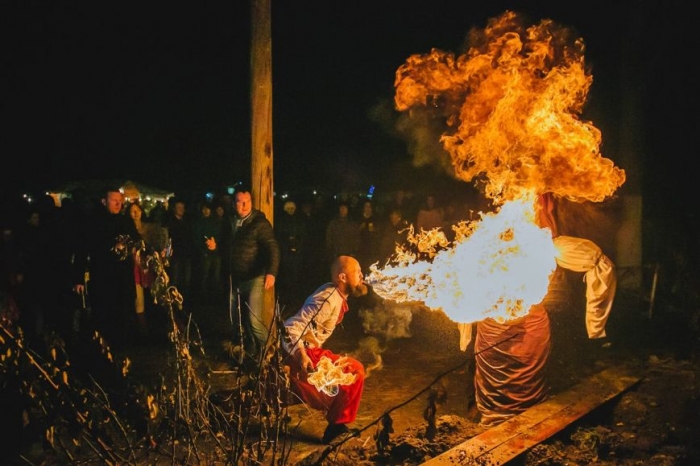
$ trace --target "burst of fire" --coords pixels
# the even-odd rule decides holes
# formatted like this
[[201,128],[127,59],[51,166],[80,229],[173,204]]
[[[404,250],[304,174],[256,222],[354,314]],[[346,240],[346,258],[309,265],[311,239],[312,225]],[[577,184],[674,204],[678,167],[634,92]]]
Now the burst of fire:
[[481,177],[487,197],[505,202],[520,197],[524,190],[581,200],[602,201],[624,183],[626,173],[600,154],[601,133],[593,124],[579,119],[593,79],[585,67],[583,40],[572,36],[571,31],[547,20],[526,28],[517,14],[509,11],[491,20],[485,30],[471,30],[470,37],[472,45],[464,55],[459,56],[434,49],[428,55],[413,55],[396,71],[396,107],[401,111],[423,109],[444,120],[447,129],[440,138],[444,148],[449,152],[456,177],[469,182]]
[[[547,19],[528,27],[517,13],[507,11],[501,16],[491,19],[484,30],[473,29],[470,33],[470,48],[460,56],[434,49],[429,54],[412,56],[396,71],[396,108],[413,116],[420,114],[442,122],[444,130],[439,140],[450,157],[455,178],[478,184],[497,208],[495,213],[483,215],[479,224],[463,225],[451,247],[437,249],[428,260],[417,260],[404,252],[398,265],[381,270],[373,267],[368,280],[379,294],[398,301],[419,300],[432,308],[442,308],[454,321],[468,323],[488,317],[504,320],[522,316],[545,296],[556,253],[550,232],[535,225],[534,196],[546,193],[576,201],[599,202],[612,195],[625,181],[625,172],[600,154],[601,133],[592,123],[579,119],[592,82],[584,60],[584,42],[569,30]],[[419,235],[418,242],[432,239]]]
[[[471,224],[464,222],[455,228],[458,234],[451,248],[437,253],[431,261],[413,261],[414,257],[404,251],[403,261],[380,270],[375,266],[371,267],[367,280],[379,295],[397,302],[412,301],[423,301],[429,308],[442,309],[454,322],[469,323],[489,317],[502,321],[524,316],[532,305],[540,302],[546,293],[550,276],[556,266],[556,252],[550,231],[536,226],[534,222],[534,199],[530,197],[507,203],[496,213],[482,214],[481,220]],[[422,235],[428,238],[433,232],[428,232]]]
[[331,396],[337,395],[339,385],[347,385],[355,382],[355,375],[343,372],[345,358],[340,358],[335,362],[324,356],[320,358],[315,371],[308,376],[307,381],[315,387],[319,391]]

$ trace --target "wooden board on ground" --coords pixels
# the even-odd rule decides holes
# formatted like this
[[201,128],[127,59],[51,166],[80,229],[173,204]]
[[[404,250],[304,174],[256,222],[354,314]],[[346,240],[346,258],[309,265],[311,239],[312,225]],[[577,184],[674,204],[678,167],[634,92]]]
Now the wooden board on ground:
[[547,439],[605,402],[611,399],[640,381],[641,377],[633,375],[622,367],[612,367],[594,375],[568,390],[551,398],[540,404],[470,439],[423,464],[429,466],[435,466],[461,464],[478,465],[503,465],[527,450]]

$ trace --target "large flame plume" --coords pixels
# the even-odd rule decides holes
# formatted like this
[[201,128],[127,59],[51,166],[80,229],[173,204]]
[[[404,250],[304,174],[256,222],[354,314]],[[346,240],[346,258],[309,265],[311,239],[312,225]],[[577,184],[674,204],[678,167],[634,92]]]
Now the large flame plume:
[[592,81],[584,60],[584,42],[569,30],[547,19],[527,28],[518,13],[507,12],[489,21],[486,29],[470,31],[470,46],[465,54],[460,56],[434,49],[429,54],[412,56],[397,70],[395,103],[398,110],[428,114],[443,120],[445,130],[439,141],[450,156],[455,178],[479,185],[495,207],[495,212],[481,215],[479,222],[461,223],[456,229],[456,239],[448,246],[438,232],[420,232],[412,239],[419,252],[428,251],[429,261],[399,248],[396,261],[383,269],[373,266],[368,281],[381,296],[397,301],[420,300],[433,309],[441,308],[455,322],[468,323],[490,317],[500,321],[515,319],[524,315],[545,297],[557,253],[552,240],[552,231],[537,223],[536,197],[546,193],[576,201],[600,202],[613,194],[625,181],[625,172],[600,154],[601,133],[593,124],[580,118]]
[[522,17],[508,10],[498,18],[491,19],[485,29],[470,31],[471,47],[461,56],[434,49],[427,55],[413,55],[397,70],[395,103],[398,110],[403,111],[418,107],[427,107],[444,119],[448,129],[441,137],[442,146],[449,152],[456,177],[467,182],[479,181],[484,183],[485,195],[500,202],[519,198],[524,190],[581,200],[602,201],[624,183],[626,173],[600,154],[601,132],[592,124],[577,117],[582,112],[592,81],[584,63],[584,41],[550,20],[525,28]]

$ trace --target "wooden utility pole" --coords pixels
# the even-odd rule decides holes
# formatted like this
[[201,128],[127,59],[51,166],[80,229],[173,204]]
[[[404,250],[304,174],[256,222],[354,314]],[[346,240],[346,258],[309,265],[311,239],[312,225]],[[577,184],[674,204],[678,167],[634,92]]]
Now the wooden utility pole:
[[[272,107],[272,51],[271,28],[271,0],[251,0],[251,133],[252,137],[251,186],[254,207],[263,212],[274,226],[273,194],[274,190],[273,181]],[[272,323],[275,310],[275,294],[274,289],[264,292],[264,309],[263,318],[267,327],[274,330]],[[273,337],[268,341],[274,341]]]
[[272,106],[272,51],[271,28],[271,0],[252,0],[251,9],[251,124],[252,146],[251,185],[254,207],[263,212],[272,223],[274,219],[273,198],[274,187],[273,182]]

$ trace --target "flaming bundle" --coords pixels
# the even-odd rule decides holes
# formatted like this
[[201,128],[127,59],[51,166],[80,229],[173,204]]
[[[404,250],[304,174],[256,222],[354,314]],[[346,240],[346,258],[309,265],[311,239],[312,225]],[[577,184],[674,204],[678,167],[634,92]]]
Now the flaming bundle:
[[338,385],[347,385],[352,384],[355,380],[355,375],[343,372],[345,358],[339,358],[334,365],[332,360],[325,356],[322,356],[318,363],[315,371],[308,376],[307,381],[315,387],[318,391],[330,396],[338,395]]
[[374,267],[368,280],[380,295],[397,301],[422,300],[431,308],[441,308],[456,322],[467,323],[490,317],[502,321],[522,316],[545,296],[557,253],[552,240],[552,232],[536,224],[535,198],[546,193],[576,201],[599,202],[612,195],[625,181],[625,172],[600,154],[601,133],[593,124],[579,118],[592,82],[584,61],[584,42],[569,30],[547,19],[528,27],[518,14],[509,11],[490,21],[485,29],[470,31],[470,47],[461,57],[434,49],[427,55],[412,55],[396,72],[396,108],[415,120],[440,122],[443,131],[439,138],[456,178],[478,185],[496,208],[494,213],[482,215],[480,221],[460,226],[452,246],[443,248],[428,260],[419,260],[404,253],[397,265],[381,270]]

